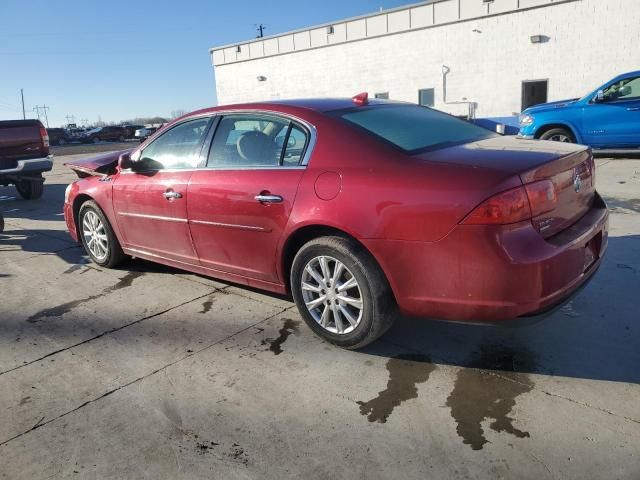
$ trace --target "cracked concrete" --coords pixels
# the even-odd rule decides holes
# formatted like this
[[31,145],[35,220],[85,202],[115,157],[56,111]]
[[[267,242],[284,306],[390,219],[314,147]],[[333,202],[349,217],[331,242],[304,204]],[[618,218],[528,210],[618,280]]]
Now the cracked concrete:
[[[317,339],[301,321],[293,305],[286,300],[142,261],[133,261],[114,271],[88,264],[83,252],[67,237],[60,212],[64,187],[74,177],[60,166],[64,159],[57,158],[42,200],[31,202],[3,198],[0,208],[8,212],[6,233],[0,240],[0,479],[86,478],[414,478],[631,479],[640,478],[640,324],[633,300],[640,290],[640,213],[637,209],[640,186],[640,160],[598,160],[598,186],[612,208],[610,249],[595,280],[566,307],[541,324],[520,329],[499,329],[400,319],[383,340],[358,353],[340,350]],[[14,196],[10,188],[0,188],[0,198]]]

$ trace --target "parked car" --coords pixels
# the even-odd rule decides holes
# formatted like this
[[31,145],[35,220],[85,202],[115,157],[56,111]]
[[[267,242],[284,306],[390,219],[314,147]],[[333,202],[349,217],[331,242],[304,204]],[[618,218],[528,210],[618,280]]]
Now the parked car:
[[135,134],[138,129],[144,128],[144,126],[142,125],[122,125],[125,130],[127,139],[131,139],[135,138]]
[[87,131],[81,138],[84,143],[97,143],[108,140],[124,142],[126,138],[126,132],[124,128],[120,126],[107,126],[95,128]]
[[135,137],[139,139],[142,142],[152,135],[154,133],[157,131],[157,127],[143,127],[135,131]]
[[532,138],[590,145],[595,148],[623,149],[628,148],[640,149],[640,70],[618,76],[581,98],[541,104],[526,109],[520,116],[520,128],[519,135],[523,138]]
[[0,186],[15,185],[17,192],[25,199],[35,199],[42,196],[44,179],[42,173],[52,169],[53,163],[49,150],[49,138],[46,130],[39,120],[12,120],[8,121],[0,121]]
[[55,145],[63,145],[70,142],[71,138],[69,134],[66,129],[62,128],[50,128],[46,130],[49,137],[50,144]]
[[373,341],[388,329],[397,310],[406,315],[472,322],[508,324],[515,318],[541,314],[569,299],[598,269],[607,246],[608,212],[594,185],[594,158],[587,147],[504,137],[438,111],[416,105],[376,101],[362,95],[349,99],[279,101],[200,110],[175,121],[138,148],[69,163],[81,178],[68,187],[63,211],[71,237],[81,242],[92,260],[101,267],[115,267],[129,255],[281,294],[291,293],[304,320],[315,333],[338,346],[357,349]]

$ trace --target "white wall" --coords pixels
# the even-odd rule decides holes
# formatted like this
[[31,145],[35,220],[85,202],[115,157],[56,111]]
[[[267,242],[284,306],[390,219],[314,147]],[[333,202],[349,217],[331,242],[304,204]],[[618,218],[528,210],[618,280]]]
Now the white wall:
[[[443,105],[442,100],[442,64],[449,67],[447,101],[467,99],[478,103],[477,116],[502,116],[521,111],[521,81],[526,80],[549,79],[549,101],[582,95],[619,73],[640,69],[640,0],[580,0],[555,4],[550,0],[496,0],[487,7],[481,0],[448,0],[443,2],[388,13],[384,23],[377,16],[334,24],[335,35],[327,35],[325,26],[265,41],[265,48],[244,44],[239,54],[234,47],[212,51],[219,104],[283,98],[350,96],[365,90],[371,94],[388,91],[392,99],[417,102],[419,88],[435,88],[436,107],[452,113],[466,114],[466,105]],[[533,35],[548,35],[549,42],[533,45],[528,38]],[[546,4],[543,8],[513,11],[514,6],[524,7]],[[434,22],[457,21],[451,24],[419,28]],[[495,12],[513,10],[506,14],[487,16],[489,7]],[[477,16],[484,15],[464,22],[455,19]],[[278,42],[284,54],[275,54]],[[248,54],[258,52],[261,57],[253,59]],[[259,83],[256,76],[265,76],[267,80]]]

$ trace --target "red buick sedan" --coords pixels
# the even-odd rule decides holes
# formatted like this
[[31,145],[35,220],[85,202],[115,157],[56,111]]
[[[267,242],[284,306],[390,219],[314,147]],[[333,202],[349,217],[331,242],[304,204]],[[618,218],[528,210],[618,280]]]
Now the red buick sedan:
[[608,212],[595,187],[595,164],[590,150],[584,146],[504,137],[438,111],[410,104],[369,100],[362,95],[349,99],[281,101],[212,108],[191,113],[164,127],[133,151],[113,153],[69,164],[81,177],[66,189],[64,214],[70,232],[96,264],[112,268],[130,255],[236,283],[292,296],[309,328],[325,339],[342,347],[359,348],[373,341],[388,329],[396,312],[417,317],[431,317],[466,322],[503,323],[544,312],[565,301],[598,270],[607,245]]

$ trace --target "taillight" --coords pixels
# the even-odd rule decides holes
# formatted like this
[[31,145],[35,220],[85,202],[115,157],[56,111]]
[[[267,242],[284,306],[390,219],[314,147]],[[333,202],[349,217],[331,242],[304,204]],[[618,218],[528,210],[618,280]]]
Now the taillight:
[[526,192],[530,203],[532,217],[554,210],[557,205],[557,195],[553,182],[549,180],[544,180],[525,185]]
[[498,194],[485,201],[473,210],[461,223],[475,225],[503,225],[516,223],[527,220],[552,210],[557,206],[557,196],[554,184],[549,180],[543,180],[512,189]]
[[519,222],[531,218],[531,212],[526,191],[524,187],[518,187],[496,195],[485,201],[477,207],[463,220],[463,224],[481,225],[496,224],[510,224]]
[[40,127],[40,135],[43,149],[44,148],[49,148],[49,146],[50,146],[48,133],[44,127]]

